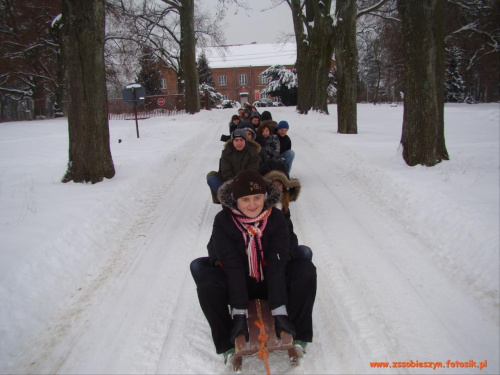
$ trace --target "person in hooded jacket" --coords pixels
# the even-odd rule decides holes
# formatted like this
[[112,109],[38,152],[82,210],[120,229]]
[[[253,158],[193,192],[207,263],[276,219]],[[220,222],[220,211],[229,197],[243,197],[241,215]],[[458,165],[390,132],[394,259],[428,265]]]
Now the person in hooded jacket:
[[288,122],[283,120],[279,122],[276,128],[276,134],[278,137],[280,145],[280,152],[281,156],[285,159],[285,161],[288,166],[287,174],[290,174],[293,161],[295,157],[295,153],[292,149],[292,143],[290,138],[287,134],[288,130],[289,130],[289,126]]
[[294,338],[294,342],[299,354],[305,354],[305,347],[313,338],[312,314],[316,291],[316,269],[312,262],[306,259],[290,259],[289,252],[290,233],[283,213],[273,205],[280,201],[281,192],[278,186],[265,179],[255,170],[242,170],[235,178],[224,183],[219,190],[218,197],[224,209],[215,216],[211,240],[213,244],[209,257],[195,259],[189,266],[196,284],[199,303],[210,326],[215,347],[217,354],[224,354],[225,364],[234,354],[234,339],[243,333],[248,341],[247,311],[249,300],[258,298],[267,299],[274,319],[277,336],[283,331],[290,333]]
[[253,126],[254,131],[256,131],[258,128],[260,124],[260,114],[259,116],[258,112],[252,112],[252,113],[250,117],[250,121]]
[[290,254],[291,258],[296,259],[302,258],[312,260],[312,251],[307,245],[299,245],[297,236],[294,231],[289,205],[298,199],[301,188],[300,180],[296,178],[289,178],[285,171],[279,170],[272,170],[264,174],[265,179],[269,180],[278,186],[282,192],[280,201],[276,205],[276,207],[280,208],[285,217],[290,234]]
[[223,183],[235,177],[242,169],[251,169],[258,170],[259,166],[259,154],[261,149],[258,143],[248,139],[245,131],[241,129],[236,129],[231,135],[231,139],[226,142],[220,158],[219,167],[219,172],[214,171],[207,173],[207,183],[211,189],[213,202],[219,203],[216,196],[218,190]]

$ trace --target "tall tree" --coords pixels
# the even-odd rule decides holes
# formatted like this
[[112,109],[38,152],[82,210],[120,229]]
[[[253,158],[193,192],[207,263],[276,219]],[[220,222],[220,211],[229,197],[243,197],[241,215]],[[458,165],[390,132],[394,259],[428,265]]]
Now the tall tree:
[[139,59],[139,63],[141,68],[136,81],[142,85],[145,89],[148,95],[157,95],[162,93],[161,89],[160,80],[161,77],[159,69],[157,60],[152,50],[149,46],[144,46],[143,49],[142,54]]
[[401,142],[403,149],[403,158],[410,167],[419,164],[433,166],[438,163],[449,158],[445,145],[444,128],[444,100],[445,46],[444,23],[446,2],[441,0],[398,0],[398,8],[402,22],[405,60],[405,101]]
[[338,133],[347,134],[357,134],[357,80],[358,52],[356,44],[356,30],[357,8],[356,0],[337,0],[335,14],[337,21],[336,34],[335,57],[337,69],[337,103]]
[[375,12],[383,6],[388,0],[376,0],[376,2],[370,1],[358,12],[357,0],[337,0],[336,5],[335,13],[337,24],[335,28],[335,57],[337,68],[337,78],[338,82],[337,91],[337,100],[338,132],[345,134],[357,134],[357,98],[358,56],[358,50],[356,42],[356,30],[357,20],[361,17]]
[[104,8],[104,0],[63,0],[62,21],[63,60],[65,67],[68,86],[68,101],[69,160],[66,173],[62,182],[88,182],[95,183],[114,176],[115,171],[110,149],[107,109],[107,101],[104,60],[104,29],[105,25]]
[[209,62],[204,52],[202,52],[199,56],[198,58],[197,65],[199,76],[199,84],[202,85],[202,84],[206,84],[212,87],[215,87],[215,83],[214,78],[209,65]]
[[[0,0],[0,17],[2,21],[0,27],[0,95],[2,99],[2,108],[8,101],[13,108],[26,97],[33,98],[35,115],[51,116],[51,108],[45,104],[49,101],[53,103],[57,101],[61,104],[61,97],[57,96],[62,83],[58,74],[61,70],[59,44],[57,37],[52,28],[52,21],[61,11],[60,1],[56,0],[22,1],[15,0]],[[4,117],[7,111],[2,111],[2,118],[9,119]]]
[[180,22],[180,65],[179,74],[181,79],[178,81],[180,84],[180,89],[184,89],[186,112],[192,114],[200,111],[198,75],[196,64],[196,42],[194,24],[194,0],[161,0],[166,4],[173,9],[179,14]]
[[300,113],[307,114],[310,109],[322,112],[328,113],[327,102],[327,90],[329,83],[329,72],[331,67],[334,45],[334,38],[333,19],[330,13],[332,0],[285,0],[291,8],[297,49],[297,62],[296,66],[299,86],[297,108]]

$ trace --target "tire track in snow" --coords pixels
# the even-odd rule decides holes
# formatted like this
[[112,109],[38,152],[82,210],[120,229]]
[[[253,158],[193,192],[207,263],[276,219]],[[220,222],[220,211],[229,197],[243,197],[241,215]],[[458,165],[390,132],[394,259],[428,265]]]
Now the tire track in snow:
[[[318,292],[317,307],[329,309],[335,305],[333,317],[328,317],[328,312],[315,310],[315,316],[320,315],[314,326],[320,330],[330,324],[344,325],[340,334],[343,342],[336,342],[331,330],[327,331],[327,343],[323,343],[322,348],[334,346],[339,354],[339,364],[344,365],[338,372],[365,372],[369,370],[369,361],[376,360],[383,361],[402,360],[401,358],[438,358],[446,360],[452,352],[456,357],[468,358],[472,356],[463,343],[465,337],[476,342],[475,358],[482,358],[488,351],[477,337],[476,333],[481,332],[480,337],[492,336],[486,325],[479,322],[461,324],[458,330],[456,322],[470,320],[470,316],[482,316],[479,308],[473,305],[467,296],[435,266],[424,241],[406,228],[383,207],[374,205],[364,186],[356,185],[356,179],[346,180],[337,173],[337,163],[345,162],[344,150],[331,139],[308,132],[308,138],[296,136],[304,155],[297,163],[303,187],[300,200],[292,206],[292,216],[300,242],[311,246],[315,255],[314,260],[318,267]],[[338,175],[338,183],[333,186],[326,185],[320,176],[332,174]],[[330,228],[326,228],[316,217],[329,217]],[[351,357],[350,365],[341,358]],[[326,198],[328,202],[335,202],[332,207],[327,207]],[[437,281],[442,290],[431,282]],[[423,274],[418,270],[426,270],[429,274]],[[352,350],[357,353],[352,361]],[[321,152],[313,152],[313,139],[314,147]]]
[[[99,325],[110,325],[105,321],[111,321],[123,337],[127,335],[128,323],[137,324],[137,317],[120,317],[126,309],[131,307],[132,299],[142,293],[149,296],[152,301],[157,301],[167,316],[172,296],[155,298],[166,294],[162,287],[156,287],[155,292],[144,293],[135,289],[133,296],[127,296],[131,292],[125,289],[133,283],[135,273],[145,259],[151,259],[150,249],[152,241],[148,233],[154,231],[155,221],[160,221],[165,228],[176,228],[183,222],[175,217],[176,213],[168,209],[167,197],[182,197],[184,191],[178,191],[178,183],[189,168],[190,164],[198,164],[205,159],[197,158],[195,153],[187,151],[176,153],[177,163],[165,163],[164,177],[151,186],[151,193],[144,200],[144,205],[140,215],[118,236],[123,235],[112,255],[100,273],[89,285],[85,287],[74,302],[70,302],[63,312],[47,325],[46,332],[34,341],[31,346],[43,349],[34,354],[29,362],[31,366],[25,367],[26,372],[112,372],[118,368],[109,367],[108,363],[120,363],[130,353],[126,350],[126,355],[108,350],[120,345],[113,337],[102,338],[99,334]],[[168,324],[168,318],[162,317],[167,322],[158,321],[160,313],[154,307],[146,309],[145,315],[150,317],[139,317],[140,323],[149,319],[152,326],[158,323]],[[98,354],[86,363],[85,358],[79,358],[82,352],[95,354],[94,345],[106,351],[106,345],[109,354],[105,356]],[[201,134],[194,140],[199,147],[206,147],[210,140]],[[187,174],[183,181],[184,186],[197,186],[189,179],[193,175]],[[106,312],[111,311],[102,318],[94,319],[100,315],[99,310]],[[157,264],[161,264],[162,256],[161,251],[158,251]],[[194,189],[184,192],[196,196],[198,192]],[[149,351],[153,354],[159,355],[159,350],[154,348]],[[206,212],[206,208],[201,204],[195,208]],[[157,337],[159,349],[164,337]],[[151,365],[139,360],[139,367]],[[190,215],[196,217],[196,213],[191,206]],[[121,371],[129,371],[131,367],[124,366]],[[210,196],[207,189],[204,201]],[[166,206],[166,214],[159,211]],[[186,266],[186,275],[190,271]],[[129,282],[121,280],[133,279]],[[154,328],[146,331],[154,332]],[[114,303],[118,306],[109,307]],[[120,298],[121,293],[126,297]],[[105,301],[109,298],[113,302]],[[193,163],[196,158],[198,163]]]

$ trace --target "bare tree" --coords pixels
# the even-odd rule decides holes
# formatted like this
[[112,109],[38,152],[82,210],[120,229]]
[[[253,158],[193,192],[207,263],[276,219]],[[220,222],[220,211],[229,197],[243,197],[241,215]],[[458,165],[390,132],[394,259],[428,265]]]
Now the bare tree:
[[54,0],[42,0],[35,2],[30,2],[15,0],[0,0],[0,16],[2,20],[0,27],[0,95],[2,99],[2,118],[9,119],[6,115],[5,105],[10,102],[14,108],[17,102],[23,101],[27,96],[33,100],[35,115],[48,117],[52,115],[52,108],[48,103],[61,105],[62,99],[59,95],[62,84],[61,77],[58,73],[62,70],[57,33],[52,27],[52,21],[60,11],[60,1]]
[[445,43],[444,26],[446,2],[439,0],[398,0],[398,8],[402,22],[405,60],[405,102],[401,142],[403,149],[403,158],[410,167],[418,164],[433,166],[443,160],[449,159],[445,144],[444,129],[444,85],[445,63]]
[[[107,45],[110,56],[108,60],[112,63],[117,54],[126,53],[134,44],[136,51],[141,49],[146,45],[150,47],[158,58],[177,73],[177,87],[179,93],[185,93],[186,109],[190,114],[199,111],[198,87],[196,63],[196,45],[205,46],[209,44],[222,44],[224,39],[218,20],[205,12],[195,8],[194,0],[162,0],[158,2],[150,0],[143,0],[139,2],[127,0],[108,0],[113,10],[111,14],[116,20],[117,28],[108,30]],[[233,3],[240,7],[240,2],[236,0],[220,0],[218,4],[218,17],[222,17],[226,6]],[[113,69],[109,73],[115,73],[117,69]]]
[[365,7],[358,11],[357,0],[337,0],[335,14],[337,21],[337,25],[335,29],[335,57],[337,69],[337,77],[338,81],[337,96],[338,132],[344,134],[357,134],[357,101],[358,53],[356,41],[356,30],[357,20],[361,17],[369,14],[373,14],[383,6],[389,0],[380,0],[373,4],[366,4]]
[[464,79],[467,91],[467,97],[474,101],[499,101],[499,95],[498,88],[500,81],[498,73],[500,66],[500,22],[500,2],[496,0],[448,0],[446,23],[446,44],[448,55],[448,61],[452,64],[456,64],[456,70]]
[[115,171],[110,149],[107,109],[107,99],[105,79],[104,54],[105,19],[104,6],[104,0],[63,0],[62,23],[63,58],[68,85],[69,101],[68,119],[69,141],[69,159],[66,173],[62,182],[88,182],[95,183],[114,176]]
[[329,72],[331,67],[334,45],[334,32],[333,19],[330,13],[332,4],[331,0],[320,1],[310,0],[285,0],[291,8],[297,49],[297,61],[296,66],[299,85],[297,109],[300,113],[307,114],[310,109],[322,112],[328,113],[327,102],[327,90],[329,83]]
[[337,20],[336,35],[335,57],[337,70],[337,105],[338,127],[338,133],[347,134],[357,134],[357,80],[358,52],[356,44],[356,29],[357,7],[356,0],[337,0],[335,15]]

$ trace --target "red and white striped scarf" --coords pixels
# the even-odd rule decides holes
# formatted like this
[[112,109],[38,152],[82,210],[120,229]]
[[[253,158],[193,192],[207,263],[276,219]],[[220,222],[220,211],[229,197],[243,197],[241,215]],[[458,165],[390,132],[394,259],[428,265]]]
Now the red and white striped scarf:
[[259,281],[264,281],[263,264],[262,264],[264,257],[261,240],[262,235],[267,223],[267,220],[273,208],[269,208],[261,213],[260,215],[252,219],[242,214],[240,211],[233,209],[231,215],[234,223],[241,232],[244,238],[249,265],[249,275]]

